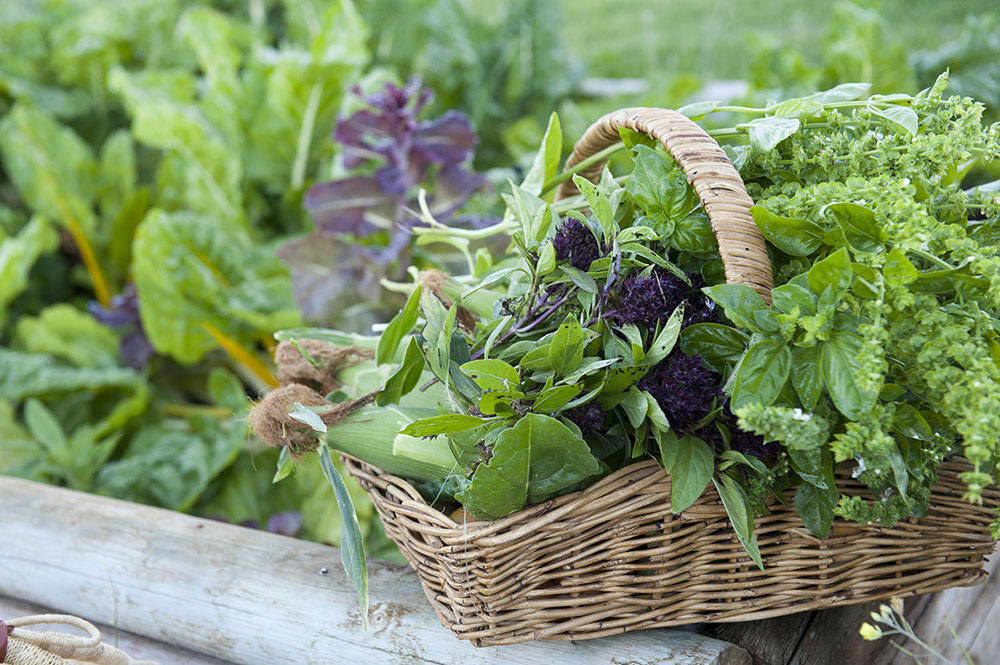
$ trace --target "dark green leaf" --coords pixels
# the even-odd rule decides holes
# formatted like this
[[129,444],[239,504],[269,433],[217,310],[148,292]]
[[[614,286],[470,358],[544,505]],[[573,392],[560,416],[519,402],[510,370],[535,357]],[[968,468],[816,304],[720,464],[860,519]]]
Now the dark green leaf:
[[797,489],[794,500],[796,509],[805,526],[817,537],[822,539],[826,537],[833,522],[835,508],[839,499],[839,493],[835,484],[824,490],[810,483],[804,483]]
[[822,244],[822,240],[825,233],[823,228],[809,220],[779,216],[756,204],[750,209],[755,223],[761,231],[765,238],[784,252],[793,256],[807,256],[817,251]]
[[814,264],[807,274],[808,285],[814,294],[821,295],[826,288],[830,287],[838,298],[847,292],[853,278],[853,272],[849,253],[846,248],[841,248],[822,260]]
[[835,405],[840,412],[852,420],[857,420],[873,409],[878,396],[877,392],[864,391],[856,384],[856,373],[864,369],[859,365],[863,349],[863,341],[857,334],[847,331],[838,331],[827,341],[823,343],[820,355],[820,364],[823,380]]
[[726,315],[737,326],[756,332],[760,330],[754,319],[755,312],[768,308],[761,295],[748,286],[735,284],[720,284],[702,289],[714,302],[723,307]]
[[402,397],[412,391],[418,384],[425,365],[424,358],[420,351],[420,347],[415,337],[411,337],[407,345],[402,362],[386,380],[384,385],[379,391],[376,399],[378,406],[385,406],[391,404],[397,404]]
[[403,308],[392,318],[379,338],[376,354],[376,364],[391,363],[404,336],[412,332],[417,322],[422,288],[422,284],[418,283],[414,289],[409,295]]
[[748,497],[739,483],[728,475],[722,475],[715,479],[714,483],[738,538],[747,553],[762,571],[764,570],[763,564],[754,532],[754,517],[752,513]]
[[671,511],[675,514],[683,512],[700,497],[711,480],[714,469],[714,454],[710,446],[704,441],[694,436],[687,435],[681,438],[676,447],[676,453],[673,457],[670,471],[671,485]]
[[687,327],[680,333],[680,340],[681,350],[688,355],[699,355],[707,364],[720,371],[725,366],[735,365],[745,350],[750,337],[741,331],[732,327],[714,323],[699,323]]
[[670,156],[644,145],[637,145],[635,149],[635,167],[626,181],[626,190],[634,202],[641,208],[657,223],[668,223],[678,221],[693,211],[700,203],[683,170]]
[[581,364],[583,357],[584,338],[583,331],[578,321],[570,314],[558,328],[552,339],[549,350],[549,362],[558,375],[563,376],[573,371]]
[[823,383],[820,365],[820,347],[818,344],[810,347],[792,347],[792,359],[791,378],[792,384],[804,408],[810,410],[815,408],[823,389]]

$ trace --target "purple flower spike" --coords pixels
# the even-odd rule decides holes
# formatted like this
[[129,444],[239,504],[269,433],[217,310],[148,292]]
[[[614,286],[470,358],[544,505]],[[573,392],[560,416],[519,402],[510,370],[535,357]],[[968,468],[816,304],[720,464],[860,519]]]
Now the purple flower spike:
[[600,257],[601,253],[597,239],[591,231],[579,220],[570,218],[560,226],[552,240],[558,260],[569,260],[572,266],[584,271],[588,270],[592,262]]
[[656,365],[636,384],[639,388],[650,393],[662,409],[672,428],[683,431],[688,429],[708,414],[714,406],[716,398],[722,394],[719,375],[704,366],[699,356],[688,356],[676,349],[666,358]]
[[672,273],[657,267],[650,275],[645,277],[633,274],[623,280],[619,292],[619,303],[617,309],[609,312],[608,317],[614,319],[621,324],[634,324],[642,328],[653,329],[658,322],[666,321],[679,304],[685,303],[684,327],[697,323],[715,320],[715,314],[711,302],[699,291],[703,283],[699,276],[690,276],[692,284],[689,285]]
[[604,413],[598,401],[595,400],[583,405],[567,410],[563,415],[579,427],[584,438],[586,438],[603,431],[604,419]]

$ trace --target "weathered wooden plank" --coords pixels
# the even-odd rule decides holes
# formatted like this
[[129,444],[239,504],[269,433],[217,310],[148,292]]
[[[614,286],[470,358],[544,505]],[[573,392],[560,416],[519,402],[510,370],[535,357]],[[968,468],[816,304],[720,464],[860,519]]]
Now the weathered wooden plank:
[[363,633],[354,594],[334,548],[111,499],[83,494],[0,476],[0,504],[3,508],[3,540],[0,546],[0,595],[29,601],[168,643],[178,645],[240,665],[343,662],[357,665],[392,663],[553,665],[557,663],[640,665],[750,665],[750,655],[733,645],[685,631],[669,630],[647,631],[576,643],[546,642],[478,649],[454,638],[438,623],[413,573],[402,566],[375,561],[370,568],[371,634]]
[[705,624],[699,628],[699,633],[737,644],[751,654],[754,665],[786,665],[789,661],[808,627],[813,612],[802,612],[777,618],[748,622],[716,624]]
[[[106,625],[96,625],[101,632],[103,641],[120,649],[134,659],[152,661],[160,665],[230,665],[223,661],[122,631]],[[9,619],[40,614],[59,613],[51,608],[45,608],[0,596],[0,619]],[[65,625],[41,626],[31,626],[31,630],[80,634]]]

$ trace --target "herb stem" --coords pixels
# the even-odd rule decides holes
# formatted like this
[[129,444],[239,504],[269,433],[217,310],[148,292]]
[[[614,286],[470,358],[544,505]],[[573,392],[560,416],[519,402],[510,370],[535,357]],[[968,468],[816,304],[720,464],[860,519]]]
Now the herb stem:
[[293,164],[291,183],[291,188],[297,191],[303,187],[311,144],[324,84],[323,80],[317,80],[312,86],[298,137],[296,152]]
[[625,149],[624,144],[619,142],[612,145],[579,162],[571,168],[555,176],[544,183],[541,194],[543,195],[563,182],[569,180],[575,175],[587,169],[595,164],[600,164],[619,152]]
[[271,387],[276,387],[280,384],[269,369],[254,355],[245,349],[237,342],[225,334],[209,322],[203,320],[202,324],[207,333],[235,360],[254,375]]

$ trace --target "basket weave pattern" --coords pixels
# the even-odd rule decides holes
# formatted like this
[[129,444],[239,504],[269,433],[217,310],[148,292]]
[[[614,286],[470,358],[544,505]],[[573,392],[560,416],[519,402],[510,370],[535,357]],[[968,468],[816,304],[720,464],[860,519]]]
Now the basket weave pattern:
[[[954,461],[945,463],[932,490],[929,515],[888,528],[836,521],[825,541],[814,537],[802,524],[787,493],[788,507],[778,503],[754,524],[766,572],[761,572],[742,549],[714,487],[680,515],[672,515],[669,504],[670,478],[653,460],[635,464],[612,474],[583,491],[534,506],[497,521],[458,524],[427,504],[415,489],[405,481],[344,454],[343,463],[371,496],[388,533],[417,573],[440,619],[456,636],[480,646],[509,644],[538,639],[587,639],[640,629],[704,622],[746,621],[980,583],[986,575],[981,568],[995,546],[988,529],[1000,499],[1000,490],[984,490],[984,506],[971,505],[961,498],[966,486],[956,475],[969,467]],[[867,488],[840,469],[837,483],[843,495],[869,497]]]
[[[754,524],[766,571],[761,572],[742,549],[714,486],[680,515],[670,513],[670,477],[651,459],[621,469],[581,492],[559,497],[492,522],[457,523],[427,504],[411,484],[344,454],[345,466],[372,498],[386,530],[421,578],[426,594],[446,628],[479,646],[508,644],[537,639],[585,639],[651,627],[761,619],[803,611],[976,584],[984,579],[983,564],[995,546],[988,529],[1000,499],[998,489],[984,490],[982,507],[963,501],[965,485],[956,475],[967,467],[953,461],[943,465],[931,495],[929,515],[888,528],[836,521],[824,541],[806,530],[792,505],[792,492]],[[658,140],[683,168],[709,216],[728,283],[747,285],[769,302],[773,279],[765,243],[750,214],[751,200],[738,173],[720,146],[700,127],[676,111],[630,107],[606,115],[591,126],[575,146],[566,166],[570,169],[620,140],[618,127],[627,127]],[[837,472],[840,494],[870,498],[867,488],[842,468]],[[579,173],[595,181],[603,165],[595,162]],[[579,193],[569,180],[559,187],[557,199]]]

